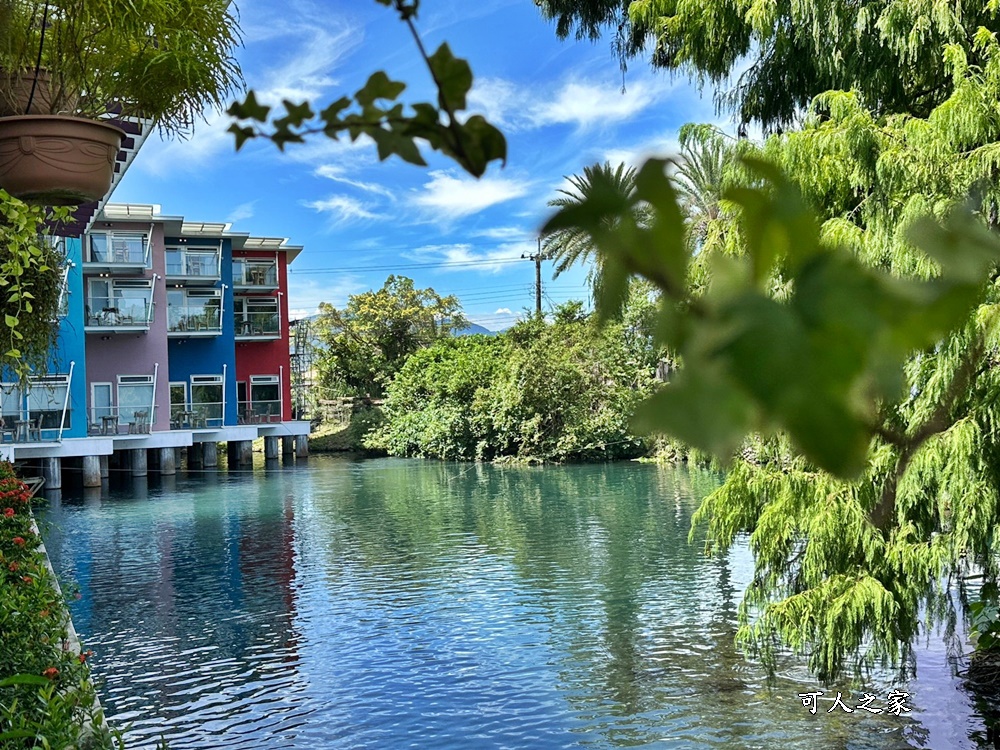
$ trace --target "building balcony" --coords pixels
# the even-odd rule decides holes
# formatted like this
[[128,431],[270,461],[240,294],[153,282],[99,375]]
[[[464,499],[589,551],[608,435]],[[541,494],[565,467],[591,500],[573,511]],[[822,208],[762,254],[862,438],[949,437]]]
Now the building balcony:
[[242,341],[263,340],[273,340],[281,338],[281,328],[279,315],[275,312],[265,313],[246,313],[236,316],[235,338]]
[[233,285],[235,290],[243,292],[273,292],[279,288],[277,265],[273,262],[249,262],[234,258],[233,265]]
[[168,304],[167,310],[168,318],[168,336],[177,338],[188,337],[209,337],[221,335],[222,330],[220,309],[217,307],[207,308],[203,306],[180,306]]
[[88,301],[85,334],[110,334],[148,332],[153,318],[154,305],[152,302],[131,300],[127,303],[117,300],[96,300],[92,299]]
[[83,269],[85,274],[139,275],[144,273],[149,267],[150,246],[146,235],[123,233],[93,233],[89,238],[84,256]]
[[221,279],[221,251],[204,249],[194,250],[167,248],[165,255],[165,277],[168,283],[182,283],[186,286],[206,286],[213,285]]

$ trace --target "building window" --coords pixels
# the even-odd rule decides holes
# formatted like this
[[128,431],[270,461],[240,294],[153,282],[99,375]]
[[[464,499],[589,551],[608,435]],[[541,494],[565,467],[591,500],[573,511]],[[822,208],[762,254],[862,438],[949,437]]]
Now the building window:
[[187,383],[183,381],[172,382],[169,383],[170,397],[170,402],[171,422],[177,424],[181,421],[182,413],[187,411]]
[[131,422],[136,421],[136,413],[145,412],[150,424],[154,421],[153,416],[154,381],[152,376],[146,375],[119,375],[118,380],[118,415],[120,420],[124,422]]
[[276,376],[250,376],[250,407],[254,416],[263,421],[280,420],[281,412],[280,378]]
[[192,409],[198,418],[206,421],[215,419],[221,426],[224,413],[224,390],[223,379],[221,375],[201,375],[191,377],[191,399]]
[[43,429],[58,429],[62,426],[68,429],[71,425],[71,411],[67,409],[63,423],[63,412],[68,403],[69,375],[51,375],[30,378],[28,383],[27,398],[27,408],[30,420],[35,421]]

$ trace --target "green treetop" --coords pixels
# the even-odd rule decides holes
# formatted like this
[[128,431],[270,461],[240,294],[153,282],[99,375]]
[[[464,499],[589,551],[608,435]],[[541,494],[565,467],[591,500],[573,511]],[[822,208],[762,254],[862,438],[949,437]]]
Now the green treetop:
[[941,50],[953,44],[968,52],[973,66],[985,61],[973,49],[978,28],[997,29],[1000,5],[996,0],[984,2],[943,2],[939,0],[708,0],[693,3],[676,0],[535,0],[546,18],[555,20],[558,35],[597,39],[609,27],[616,32],[615,50],[622,62],[649,51],[652,66],[682,73],[718,88],[720,106],[734,112],[742,123],[757,122],[769,129],[789,127],[814,96],[828,90],[855,90],[864,106],[877,114],[908,113],[924,118],[951,94],[953,81],[941,65]]

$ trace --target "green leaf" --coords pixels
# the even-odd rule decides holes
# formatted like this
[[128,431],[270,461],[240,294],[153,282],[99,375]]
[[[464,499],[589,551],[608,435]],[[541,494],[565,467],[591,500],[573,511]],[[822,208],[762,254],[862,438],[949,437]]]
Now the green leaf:
[[443,43],[428,59],[429,66],[433,75],[439,86],[439,98],[441,107],[452,112],[466,109],[466,96],[472,85],[473,78],[471,69],[466,60],[454,57],[447,43]]
[[17,674],[0,680],[0,688],[18,685],[27,685],[46,686],[50,684],[50,680],[42,676],[31,674]]
[[261,104],[257,101],[255,92],[251,89],[243,102],[236,102],[231,105],[226,113],[241,120],[254,120],[260,122],[265,122],[270,112],[271,108]]
[[377,71],[370,76],[364,86],[355,93],[355,100],[363,107],[370,106],[378,99],[395,100],[407,86],[403,83],[391,80],[384,71]]

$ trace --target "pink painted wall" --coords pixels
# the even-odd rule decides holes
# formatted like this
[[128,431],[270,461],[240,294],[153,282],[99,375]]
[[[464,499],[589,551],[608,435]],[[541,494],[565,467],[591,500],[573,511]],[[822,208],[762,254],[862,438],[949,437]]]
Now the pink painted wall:
[[[154,411],[152,429],[156,431],[169,429],[170,414],[166,292],[164,277],[165,273],[164,236],[162,225],[156,224],[152,230],[151,267],[141,277],[154,278],[153,289],[154,310],[150,330],[146,333],[103,334],[108,340],[102,340],[102,334],[90,333],[86,335],[87,389],[88,409],[92,407],[90,384],[94,382],[109,382],[113,384],[113,398],[117,399],[117,375],[152,375],[158,363]],[[100,222],[99,229],[149,231],[149,222]],[[141,278],[137,275],[122,275],[122,278]],[[85,270],[85,282],[90,275]]]

